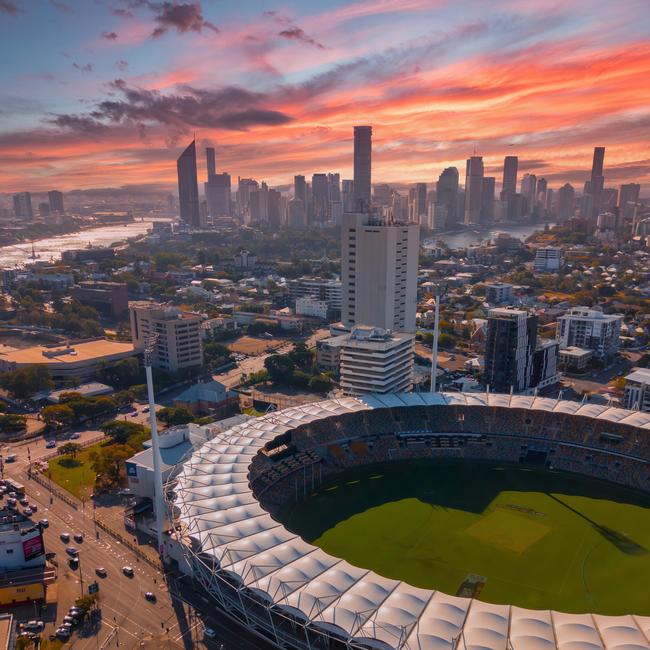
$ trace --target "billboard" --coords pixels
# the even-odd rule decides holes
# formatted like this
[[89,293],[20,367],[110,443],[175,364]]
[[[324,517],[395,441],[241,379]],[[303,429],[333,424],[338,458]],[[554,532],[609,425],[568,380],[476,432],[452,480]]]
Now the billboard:
[[22,542],[24,558],[26,562],[45,554],[42,532]]

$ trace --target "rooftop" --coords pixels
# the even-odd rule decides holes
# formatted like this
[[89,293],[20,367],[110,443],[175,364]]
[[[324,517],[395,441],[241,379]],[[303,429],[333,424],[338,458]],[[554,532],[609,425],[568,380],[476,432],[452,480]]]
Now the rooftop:
[[52,345],[42,345],[8,351],[0,351],[0,362],[11,363],[22,365],[43,364],[75,364],[86,361],[95,361],[105,357],[110,358],[116,356],[127,356],[134,353],[134,345],[129,342],[112,341],[107,339],[98,339],[63,345],[58,344]]

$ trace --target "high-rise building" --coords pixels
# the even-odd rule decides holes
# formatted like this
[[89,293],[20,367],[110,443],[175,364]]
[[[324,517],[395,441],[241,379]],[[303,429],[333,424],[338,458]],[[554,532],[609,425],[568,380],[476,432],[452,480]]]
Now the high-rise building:
[[216,164],[215,151],[214,147],[206,147],[206,163],[207,167],[208,183],[210,180],[216,173]]
[[344,212],[354,212],[354,184],[353,180],[349,179],[342,179],[342,199]]
[[572,217],[573,217],[575,208],[575,191],[572,185],[567,183],[561,187],[558,192],[558,201],[557,216],[560,221],[564,221]]
[[251,220],[250,201],[251,193],[259,188],[259,185],[257,181],[253,179],[238,177],[238,187],[236,196],[238,213],[244,224],[248,224]]
[[227,173],[216,174],[215,148],[209,146],[206,150],[207,181],[204,185],[204,190],[207,208],[207,213],[212,217],[231,216],[231,176]]
[[505,393],[510,391],[523,392],[531,387],[533,365],[532,361],[537,337],[537,317],[524,310],[507,308],[492,308],[488,314],[487,334],[486,341],[484,382],[495,392]]
[[537,182],[535,203],[536,207],[539,212],[543,213],[546,207],[546,196],[548,187],[547,182],[545,178],[540,178]]
[[558,319],[558,327],[556,336],[561,348],[574,346],[595,351],[594,355],[600,359],[610,359],[618,353],[620,342],[620,333],[623,316],[614,314],[607,315],[602,312],[583,307],[574,307]]
[[307,225],[305,209],[305,206],[302,200],[298,198],[294,198],[289,201],[287,208],[287,226],[294,228],[301,228]]
[[418,223],[422,224],[426,224],[427,214],[427,183],[417,183],[415,187],[415,195],[413,220]]
[[368,212],[371,204],[371,173],[372,151],[372,126],[354,126],[354,212]]
[[50,207],[49,202],[42,202],[38,204],[39,212],[41,218],[45,218],[49,216],[50,214]]
[[376,184],[373,189],[374,195],[374,201],[377,205],[382,206],[389,206],[391,199],[391,187],[387,184],[383,183],[381,184]]
[[484,177],[482,185],[481,202],[481,223],[486,224],[491,224],[494,220],[495,194],[495,177]]
[[48,191],[48,198],[50,210],[51,213],[56,213],[63,214],[64,210],[63,193],[59,191],[55,190]]
[[591,173],[590,179],[585,184],[583,198],[581,204],[581,216],[589,218],[596,216],[600,212],[601,196],[604,186],[604,174],[603,176],[605,147],[595,147],[593,157]]
[[364,325],[397,331],[414,332],[417,301],[417,278],[419,247],[419,225],[414,223],[400,223],[374,219],[368,213],[345,213],[343,217],[341,230],[342,236],[341,272],[343,288],[342,303],[342,320],[345,326],[350,328],[356,325]]
[[294,178],[294,198],[301,200],[304,207],[307,203],[306,184],[304,175],[295,175]]
[[329,193],[328,176],[324,173],[317,173],[312,175],[312,215],[313,223],[321,225],[327,222],[329,218]]
[[504,160],[501,200],[507,200],[508,196],[512,195],[516,193],[518,165],[518,156],[506,156]]
[[281,191],[274,189],[270,189],[268,192],[268,222],[270,226],[276,229],[281,226]]
[[179,194],[180,216],[181,221],[193,227],[198,227],[201,225],[197,174],[197,166],[195,141],[192,141],[186,148],[180,156],[177,161],[178,188]]
[[634,216],[636,208],[639,201],[640,189],[640,185],[636,183],[629,183],[620,186],[618,206],[620,216],[624,219],[631,220]]
[[350,334],[346,336],[340,350],[340,386],[345,393],[354,395],[378,393],[408,392],[412,386],[414,334],[390,332],[380,328],[361,326],[353,328]]
[[328,173],[328,177],[329,199],[330,203],[337,202],[341,202],[341,192],[340,173]]
[[33,212],[31,200],[31,194],[28,192],[21,192],[13,195],[13,199],[14,213],[16,218],[27,219],[33,219]]
[[525,210],[526,214],[531,215],[534,213],[536,192],[537,179],[535,174],[526,173],[522,178],[520,192],[524,199],[525,205]]
[[464,220],[465,224],[481,224],[481,214],[484,168],[482,156],[473,156],[467,160],[466,167],[465,194],[465,209]]
[[[444,219],[445,227],[452,228],[458,224],[458,197],[459,173],[457,167],[448,167],[443,170],[438,179],[436,186],[436,222],[438,222],[438,212],[444,211]],[[440,221],[443,215],[441,213]]]
[[157,336],[155,341],[152,361],[154,366],[171,373],[185,368],[201,366],[203,362],[203,352],[200,325],[203,319],[201,314],[181,311],[179,308],[148,301],[129,302],[132,341],[136,350],[143,351],[153,335]]

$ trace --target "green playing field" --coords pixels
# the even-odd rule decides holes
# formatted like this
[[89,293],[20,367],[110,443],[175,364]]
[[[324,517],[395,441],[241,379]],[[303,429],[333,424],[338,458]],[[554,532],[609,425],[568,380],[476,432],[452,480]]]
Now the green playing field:
[[391,578],[404,580],[413,585],[466,595],[460,588],[467,580],[481,600],[539,609],[550,608],[563,611],[650,615],[650,496],[604,482],[572,474],[546,471],[497,462],[402,461],[364,467],[338,475],[334,481],[321,487],[302,502],[287,505],[280,516],[286,526],[333,555]]

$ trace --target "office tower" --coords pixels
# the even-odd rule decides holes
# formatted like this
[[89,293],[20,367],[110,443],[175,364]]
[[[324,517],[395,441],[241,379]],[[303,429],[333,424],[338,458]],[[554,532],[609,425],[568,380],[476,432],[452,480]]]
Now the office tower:
[[277,229],[281,226],[281,193],[279,190],[271,189],[268,192],[268,196],[267,200],[268,204],[268,222],[270,227]]
[[203,352],[200,325],[203,319],[201,314],[183,311],[178,308],[148,301],[129,302],[130,319],[132,339],[135,349],[140,352],[148,345],[151,335],[157,334],[153,355],[153,367],[162,369],[168,372],[174,372],[186,368],[203,365]]
[[535,175],[527,173],[522,177],[520,192],[524,200],[525,206],[525,214],[530,215],[534,213],[537,179]]
[[426,224],[427,214],[427,183],[417,183],[415,187],[415,196],[413,220],[418,223],[422,224]]
[[307,203],[306,188],[306,184],[304,175],[295,175],[294,178],[294,198],[301,200],[304,207]]
[[16,218],[27,219],[33,219],[33,213],[31,200],[31,196],[29,192],[21,192],[13,195],[13,199],[14,213]]
[[557,216],[560,221],[564,221],[574,216],[575,204],[575,191],[572,185],[567,183],[558,190],[558,203]]
[[635,183],[628,184],[624,184],[620,186],[618,206],[621,218],[630,220],[634,218],[635,211],[639,202],[640,189],[640,185]]
[[345,213],[342,218],[342,239],[341,273],[343,287],[342,306],[342,321],[348,329],[359,324],[397,331],[414,332],[417,301],[417,278],[419,247],[419,225],[414,223],[393,223],[375,219],[366,213]]
[[236,195],[238,213],[244,224],[248,224],[251,220],[250,209],[250,196],[251,192],[258,189],[259,185],[257,181],[253,179],[238,177],[238,187]]
[[214,147],[206,147],[206,161],[207,167],[208,183],[216,173],[216,168],[215,151]]
[[343,204],[344,212],[350,212],[354,211],[354,184],[353,180],[349,179],[342,179],[342,200]]
[[535,199],[535,205],[539,212],[543,212],[545,208],[546,204],[547,182],[545,178],[540,178],[537,182],[536,192]]
[[316,224],[321,225],[327,222],[329,218],[329,193],[328,178],[327,174],[321,173],[317,173],[312,175],[312,221]]
[[178,188],[179,194],[180,216],[181,221],[193,227],[198,227],[201,225],[198,188],[196,150],[195,141],[192,141],[183,152],[177,160]]
[[465,206],[464,221],[466,225],[481,223],[481,206],[484,169],[482,157],[478,156],[473,156],[467,160],[466,167],[465,194]]
[[509,195],[514,195],[516,192],[518,165],[518,156],[506,156],[504,160],[501,200],[507,200]]
[[554,213],[554,204],[555,198],[554,189],[547,187],[546,193],[546,197],[545,208],[547,213],[552,214]]
[[41,217],[41,218],[45,218],[49,216],[50,214],[50,207],[49,202],[40,202],[38,208],[39,206],[39,213]]
[[378,184],[373,187],[374,193],[374,203],[380,206],[389,206],[391,199],[391,187],[387,184]]
[[330,203],[335,202],[341,202],[341,192],[340,173],[329,173],[328,177],[329,199]]
[[488,224],[492,223],[494,220],[495,194],[495,177],[484,177],[482,182],[481,205],[481,223]]
[[361,212],[368,212],[371,204],[371,172],[372,130],[372,126],[354,126],[354,211]]
[[268,222],[268,188],[265,182],[262,182],[261,187],[250,191],[249,206],[250,222],[255,223],[264,224]]
[[[449,167],[444,169],[440,175],[436,184],[436,222],[438,222],[438,212],[444,212],[444,219],[445,227],[452,228],[458,224],[458,197],[459,173],[457,167]],[[441,213],[441,221],[443,215]]]
[[591,174],[591,191],[594,196],[598,196],[602,190],[604,185],[603,167],[604,163],[605,147],[595,147],[594,150]]
[[412,387],[414,335],[387,331],[381,328],[363,326],[353,327],[350,334],[345,336],[340,349],[340,386],[345,394],[357,395],[379,393],[408,392]]
[[623,316],[614,314],[607,315],[601,312],[584,307],[574,307],[558,319],[558,327],[556,337],[562,349],[572,346],[593,350],[596,357],[600,359],[611,359],[619,351],[621,325],[623,320]]
[[63,193],[57,190],[53,190],[48,192],[48,198],[50,210],[51,213],[58,213],[63,214],[64,212]]
[[523,392],[531,387],[533,364],[533,354],[535,349],[537,334],[537,317],[523,310],[505,307],[492,309],[488,313],[487,335],[486,340],[484,382],[493,392],[508,393],[511,389],[515,392]]
[[208,213],[213,217],[232,216],[231,193],[231,179],[230,174],[223,172],[212,176],[210,180],[205,185],[205,191]]
[[304,202],[298,198],[294,198],[289,201],[287,208],[287,223],[289,227],[296,228],[301,228],[307,226],[305,207]]

